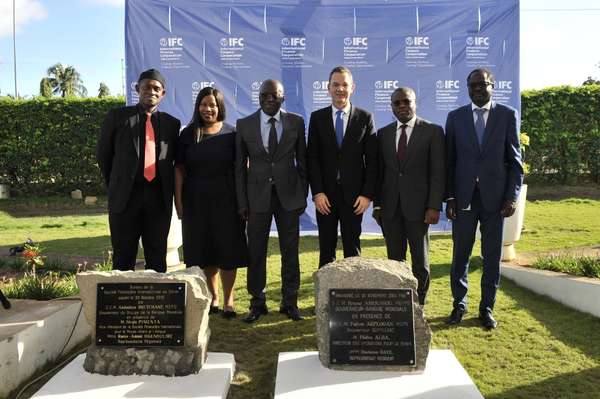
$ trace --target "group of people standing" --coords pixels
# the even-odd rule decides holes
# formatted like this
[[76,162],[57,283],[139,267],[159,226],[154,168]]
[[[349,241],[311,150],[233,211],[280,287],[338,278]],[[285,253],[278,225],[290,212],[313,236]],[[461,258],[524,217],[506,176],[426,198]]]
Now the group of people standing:
[[[330,72],[328,90],[333,104],[311,113],[306,141],[304,118],[281,108],[286,96],[281,81],[266,79],[259,88],[259,110],[238,120],[235,127],[227,123],[224,96],[217,88],[206,87],[198,93],[191,121],[179,135],[180,121],[156,109],[167,91],[164,77],[154,68],[140,74],[137,85],[139,104],[110,111],[102,126],[97,151],[98,162],[108,188],[109,213],[114,269],[133,270],[140,236],[147,266],[160,272],[166,271],[166,241],[174,196],[176,213],[182,221],[185,265],[203,267],[213,299],[209,313],[219,313],[228,320],[236,317],[232,293],[238,267],[248,267],[247,288],[251,297],[249,311],[242,321],[253,323],[268,313],[265,294],[268,241],[272,219],[276,222],[281,256],[281,301],[279,311],[295,321],[303,319],[297,305],[300,282],[299,248],[299,217],[305,211],[309,185],[315,205],[319,237],[319,268],[335,260],[339,225],[344,257],[359,256],[362,217],[373,201],[373,216],[382,229],[389,259],[406,260],[407,244],[411,255],[413,273],[418,281],[418,302],[424,306],[429,285],[429,225],[437,223],[445,201],[447,217],[453,221],[453,256],[450,277],[454,302],[448,324],[460,324],[467,305],[467,273],[478,222],[481,226],[483,267],[479,319],[485,328],[495,328],[497,324],[492,314],[499,282],[503,219],[513,214],[523,175],[518,136],[518,118],[515,110],[491,100],[495,77],[488,69],[476,69],[466,77],[471,103],[449,113],[445,129],[416,116],[416,93],[410,87],[397,88],[391,96],[391,108],[397,120],[376,131],[372,114],[350,102],[355,86],[351,70],[339,65]],[[223,290],[223,308],[219,308],[218,281],[220,273]]]

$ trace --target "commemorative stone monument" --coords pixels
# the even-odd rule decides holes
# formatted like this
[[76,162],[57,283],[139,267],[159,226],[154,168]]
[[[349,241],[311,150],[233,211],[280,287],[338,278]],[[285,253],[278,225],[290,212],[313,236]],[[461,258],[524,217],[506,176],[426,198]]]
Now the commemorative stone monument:
[[326,367],[337,370],[390,371],[398,371],[412,373],[422,373],[425,369],[431,338],[431,331],[425,319],[416,294],[417,283],[407,263],[388,260],[351,257],[328,264],[314,273],[315,286],[317,329],[317,338],[320,362]]
[[92,343],[86,354],[84,369],[89,372],[110,375],[153,375],[182,376],[198,372],[206,360],[209,335],[208,314],[211,296],[207,288],[204,274],[200,268],[194,267],[171,273],[157,273],[151,270],[141,271],[84,272],[77,275],[77,281],[86,318],[91,327]]

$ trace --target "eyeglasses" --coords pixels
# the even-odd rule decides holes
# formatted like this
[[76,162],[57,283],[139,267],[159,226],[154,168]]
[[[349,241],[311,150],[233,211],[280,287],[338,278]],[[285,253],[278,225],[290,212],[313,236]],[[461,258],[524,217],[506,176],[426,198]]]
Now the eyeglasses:
[[276,93],[264,92],[259,94],[260,98],[267,100],[271,99],[275,100],[279,100],[284,97],[280,94],[282,93]]
[[468,86],[471,89],[486,89],[486,88],[491,86],[492,88],[494,87],[494,83],[493,82],[489,82],[485,81],[487,82],[477,82],[469,83]]

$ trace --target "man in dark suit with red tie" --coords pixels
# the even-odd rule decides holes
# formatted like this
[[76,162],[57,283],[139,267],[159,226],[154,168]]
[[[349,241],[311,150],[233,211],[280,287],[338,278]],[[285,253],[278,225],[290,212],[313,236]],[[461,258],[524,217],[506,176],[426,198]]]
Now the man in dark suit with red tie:
[[97,146],[97,160],[108,190],[108,199],[109,221],[113,251],[113,268],[119,270],[134,270],[140,236],[144,249],[146,267],[161,272],[166,272],[166,259],[167,239],[171,219],[174,185],[174,161],[175,147],[180,127],[179,120],[164,112],[158,112],[158,106],[165,94],[166,84],[164,77],[154,68],[140,74],[136,88],[139,95],[138,105],[118,108],[109,111],[102,125]]
[[373,215],[382,227],[389,259],[405,261],[406,257],[403,247],[404,237],[408,239],[411,255],[412,271],[418,282],[417,292],[419,303],[424,306],[430,279],[428,226],[438,222],[445,188],[445,149],[443,128],[416,116],[416,96],[412,88],[397,88],[391,96],[391,108],[397,120],[378,131],[379,157],[378,189],[375,197]]
[[483,272],[481,280],[481,300],[479,304],[479,321],[486,330],[496,328],[497,323],[492,314],[500,278],[500,264],[504,218],[509,217],[515,212],[517,198],[522,184],[523,174],[518,131],[519,122],[516,110],[493,101],[494,75],[484,67],[472,70],[467,79],[468,91],[472,102],[449,113],[446,123],[447,179],[446,195],[447,199],[446,216],[452,221],[453,255],[450,277],[453,300],[453,309],[447,323],[452,325],[460,323],[467,308],[468,273],[469,261],[475,238],[476,228],[480,223],[481,239],[481,252],[483,260]]
[[307,149],[309,181],[316,210],[320,250],[319,267],[335,260],[339,222],[341,232],[344,257],[356,256],[360,255],[360,241],[362,217],[374,197],[377,175],[377,144],[372,114],[351,104],[350,99],[355,87],[350,70],[342,66],[337,66],[330,73],[328,90],[332,100],[332,105],[313,112],[310,117]]

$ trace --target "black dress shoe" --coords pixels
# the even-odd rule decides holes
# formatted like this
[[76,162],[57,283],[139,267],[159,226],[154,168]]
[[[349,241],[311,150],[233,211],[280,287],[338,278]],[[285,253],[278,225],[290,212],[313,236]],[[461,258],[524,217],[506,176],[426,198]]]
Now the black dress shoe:
[[209,311],[209,315],[214,314],[216,314],[220,313],[221,310],[220,309],[218,306],[215,306],[211,305]]
[[225,319],[229,320],[234,319],[237,317],[237,313],[233,310],[223,310],[223,313],[222,311],[221,316]]
[[279,313],[287,315],[290,319],[294,321],[298,321],[303,320],[303,318],[300,313],[298,308],[295,306],[283,306],[279,308]]
[[463,315],[467,312],[466,311],[465,309],[458,308],[454,308],[446,321],[446,324],[450,325],[454,325],[459,324],[462,320]]
[[490,330],[496,328],[497,326],[497,322],[493,317],[491,312],[489,311],[484,311],[479,313],[479,317],[478,317],[483,327]]
[[243,322],[248,323],[253,323],[259,320],[262,315],[264,315],[268,314],[268,310],[265,305],[265,307],[261,307],[251,308],[249,313],[246,317],[242,319]]

